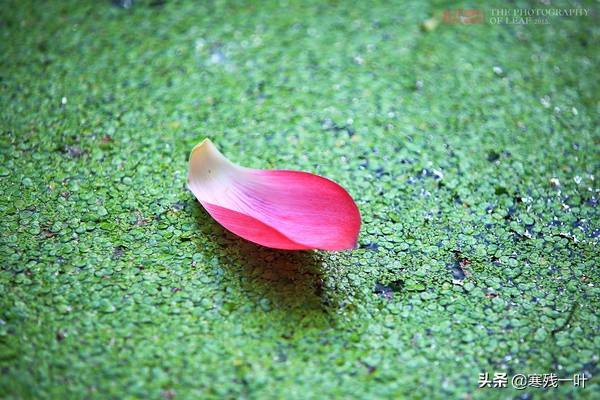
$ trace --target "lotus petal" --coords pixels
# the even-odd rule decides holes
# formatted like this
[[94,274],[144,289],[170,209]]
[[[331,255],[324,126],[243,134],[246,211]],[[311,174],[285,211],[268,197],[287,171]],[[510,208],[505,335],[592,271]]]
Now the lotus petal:
[[326,250],[343,250],[355,248],[361,223],[359,210],[351,197],[340,185],[326,178],[306,172],[287,170],[261,170],[242,167],[231,162],[221,154],[209,139],[205,139],[192,150],[189,163],[188,187],[210,215],[226,229],[247,240],[264,246],[278,249],[297,250],[319,249]]

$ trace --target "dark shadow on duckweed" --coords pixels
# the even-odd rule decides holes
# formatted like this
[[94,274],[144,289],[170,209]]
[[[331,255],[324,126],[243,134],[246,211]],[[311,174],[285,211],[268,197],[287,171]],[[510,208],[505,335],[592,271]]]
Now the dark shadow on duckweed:
[[[197,221],[202,236],[212,241],[218,248],[211,252],[218,260],[219,266],[223,268],[231,280],[239,280],[242,291],[241,296],[246,296],[258,307],[267,312],[277,308],[290,313],[296,313],[301,319],[308,311],[326,313],[337,306],[335,299],[325,288],[323,269],[323,255],[315,251],[291,251],[272,249],[249,242],[229,232],[214,220],[201,206],[197,204],[201,211]],[[204,247],[201,251],[207,251]]]

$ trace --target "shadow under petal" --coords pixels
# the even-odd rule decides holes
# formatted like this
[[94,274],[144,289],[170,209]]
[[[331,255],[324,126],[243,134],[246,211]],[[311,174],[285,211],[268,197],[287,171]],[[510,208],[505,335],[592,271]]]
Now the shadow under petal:
[[215,248],[211,249],[203,248],[199,251],[207,252],[218,259],[218,265],[227,273],[227,279],[238,280],[243,294],[265,310],[280,309],[290,313],[296,313],[300,317],[308,311],[318,311],[327,315],[332,308],[338,307],[335,298],[329,295],[325,287],[324,264],[324,256],[316,251],[296,251],[272,249],[252,243],[233,234],[221,226],[204,210],[200,204],[196,203],[198,210],[197,222],[202,236],[209,239]]

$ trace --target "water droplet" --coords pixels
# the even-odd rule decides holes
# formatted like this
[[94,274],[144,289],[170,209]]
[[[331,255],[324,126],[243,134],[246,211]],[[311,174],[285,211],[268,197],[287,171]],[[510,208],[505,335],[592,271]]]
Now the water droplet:
[[549,108],[551,106],[550,97],[546,96],[545,96],[540,99],[541,104],[546,108]]
[[223,64],[225,61],[225,56],[221,51],[220,49],[217,49],[213,50],[210,56],[210,63],[213,64]]

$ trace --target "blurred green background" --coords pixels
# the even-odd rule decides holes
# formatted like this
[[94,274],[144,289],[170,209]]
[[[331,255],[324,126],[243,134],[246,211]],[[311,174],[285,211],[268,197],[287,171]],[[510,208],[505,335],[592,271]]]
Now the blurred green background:
[[[258,2],[192,1],[80,2],[70,1],[1,1],[0,22],[0,397],[5,399],[50,398],[58,399],[315,398],[599,398],[600,302],[598,186],[599,154],[599,42],[598,3],[536,2],[487,3],[419,2]],[[318,173],[340,182],[355,198],[363,216],[359,250],[348,252],[284,252],[258,247],[227,233],[208,216],[185,187],[189,150],[207,136],[233,161],[249,167],[298,169]],[[588,8],[593,16],[549,18],[548,24],[448,24],[443,21],[444,10],[462,8],[489,11],[493,8]],[[559,388],[478,389],[479,373],[555,374],[564,379],[579,373],[591,378],[583,389],[565,381]]]

